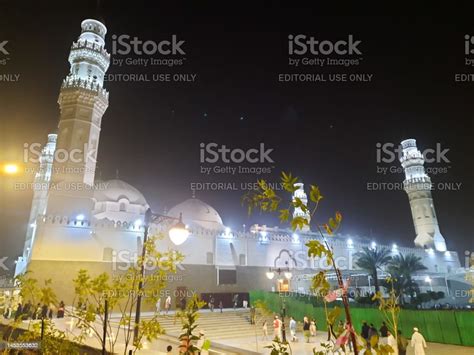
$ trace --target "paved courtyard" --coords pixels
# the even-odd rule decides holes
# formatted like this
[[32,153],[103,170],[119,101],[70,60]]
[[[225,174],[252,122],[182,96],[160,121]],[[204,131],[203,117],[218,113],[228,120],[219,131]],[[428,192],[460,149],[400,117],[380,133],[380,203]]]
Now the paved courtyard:
[[[434,343],[428,343],[428,347],[426,350],[426,355],[474,355],[474,347],[466,347],[453,345]],[[304,342],[302,334],[298,334],[299,342],[292,342],[291,345],[292,353],[295,355],[313,355],[313,348],[317,348],[318,350],[322,350],[319,344],[326,341],[326,334],[321,332],[309,343]],[[255,338],[251,339],[247,338],[236,338],[223,341],[223,343],[238,348],[252,351],[256,351]],[[258,352],[265,354],[269,354],[270,350],[263,347],[270,344],[270,341],[261,341],[259,338],[259,343]],[[407,354],[414,355],[413,349],[409,347]],[[346,354],[354,354],[349,352]]]

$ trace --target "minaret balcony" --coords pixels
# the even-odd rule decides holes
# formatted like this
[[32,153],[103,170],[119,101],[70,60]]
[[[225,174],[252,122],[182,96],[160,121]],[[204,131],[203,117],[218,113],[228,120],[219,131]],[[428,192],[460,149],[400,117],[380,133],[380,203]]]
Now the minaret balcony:
[[97,63],[100,67],[102,71],[106,72],[109,66],[110,62],[110,54],[101,46],[91,42],[83,41],[74,42],[71,48],[69,57],[69,61],[72,65],[73,63],[88,62],[93,62]]
[[91,81],[86,80],[78,78],[72,76],[68,76],[65,80],[64,78],[61,89],[83,89],[95,92],[107,101],[108,101],[109,94],[107,90],[103,88],[98,84]]

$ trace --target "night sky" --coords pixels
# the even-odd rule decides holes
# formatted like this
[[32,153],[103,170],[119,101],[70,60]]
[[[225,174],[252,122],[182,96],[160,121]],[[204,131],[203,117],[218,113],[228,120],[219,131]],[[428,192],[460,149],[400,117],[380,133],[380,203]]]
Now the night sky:
[[[455,73],[474,73],[474,66],[465,66],[466,57],[463,36],[474,33],[471,11],[459,11],[454,15],[392,16],[327,16],[319,9],[290,9],[277,6],[240,8],[227,5],[220,8],[204,4],[163,6],[149,2],[146,6],[133,2],[121,6],[106,0],[97,8],[95,2],[80,1],[73,4],[1,3],[0,42],[7,40],[7,62],[0,66],[0,74],[20,74],[18,82],[0,82],[0,161],[21,161],[24,143],[45,142],[47,134],[56,130],[59,116],[57,98],[62,80],[69,72],[68,56],[70,47],[80,34],[80,22],[87,18],[98,18],[108,27],[106,48],[112,52],[112,35],[127,35],[157,42],[176,36],[183,42],[184,56],[115,55],[111,58],[185,58],[182,65],[172,67],[110,66],[107,74],[142,74],[152,78],[152,74],[196,74],[195,82],[141,82],[109,81],[104,84],[110,95],[109,107],[103,118],[96,178],[111,179],[117,176],[140,190],[154,210],[162,211],[192,196],[191,182],[220,182],[240,184],[262,178],[277,182],[280,171],[291,171],[306,183],[319,185],[324,196],[318,219],[321,223],[338,209],[344,215],[341,233],[364,236],[382,242],[411,246],[415,235],[407,195],[403,190],[369,191],[368,183],[402,183],[403,173],[379,174],[376,167],[399,167],[398,161],[389,164],[377,162],[377,143],[396,143],[407,138],[416,138],[419,149],[440,147],[449,149],[446,162],[426,164],[445,171],[431,177],[436,186],[450,186],[458,189],[446,191],[435,189],[433,195],[441,230],[449,249],[458,251],[462,258],[465,250],[473,250],[472,232],[473,210],[473,136],[474,82],[455,82]],[[290,34],[304,34],[320,40],[338,41],[351,35],[360,42],[361,55],[339,57],[360,60],[358,66],[321,68],[309,66],[295,68],[288,65],[288,38]],[[9,257],[9,263],[21,253],[31,201],[31,191],[14,191],[13,182],[33,180],[31,175],[12,178],[2,177],[0,220],[0,254]],[[275,163],[252,164],[272,169],[272,174],[257,175],[201,174],[200,168],[244,164],[200,164],[200,144],[212,142],[232,148],[249,149],[264,144]],[[216,208],[226,224],[237,230],[255,223],[276,225],[277,219],[268,215],[248,215],[239,200],[246,191],[196,191],[196,196]],[[279,82],[279,73],[319,74],[327,79],[330,74],[369,74],[372,80],[367,82]],[[336,54],[320,57],[339,58]],[[308,54],[299,57],[318,57]]]

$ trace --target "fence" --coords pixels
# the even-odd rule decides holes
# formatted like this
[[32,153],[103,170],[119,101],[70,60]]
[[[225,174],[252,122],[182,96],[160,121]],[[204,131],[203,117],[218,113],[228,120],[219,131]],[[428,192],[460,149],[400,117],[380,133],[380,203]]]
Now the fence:
[[[400,313],[399,328],[407,338],[411,336],[413,327],[418,327],[420,331],[425,337],[427,341],[441,343],[469,346],[474,346],[474,312],[467,310],[404,310],[402,309]],[[250,291],[250,301],[260,300],[265,301],[269,308],[273,311],[279,313],[284,299],[287,315],[301,321],[305,315],[315,319],[317,323],[318,329],[326,330],[325,314],[324,307],[316,304],[312,298],[307,298],[285,294],[280,295],[274,292],[258,291]],[[355,328],[359,333],[363,321],[374,324],[378,329],[383,320],[382,313],[376,308],[367,308],[351,307],[351,316]],[[344,316],[344,312],[341,312],[341,320]],[[332,308],[334,304],[327,305]]]

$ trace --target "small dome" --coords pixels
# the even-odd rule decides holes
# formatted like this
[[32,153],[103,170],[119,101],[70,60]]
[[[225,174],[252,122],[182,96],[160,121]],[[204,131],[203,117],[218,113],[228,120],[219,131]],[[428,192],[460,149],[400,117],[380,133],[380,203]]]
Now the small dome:
[[193,225],[194,224],[207,229],[223,229],[223,223],[221,217],[215,209],[206,203],[196,198],[191,198],[175,206],[169,210],[168,215],[177,218],[182,214],[182,219],[185,224]]
[[144,206],[148,206],[147,202],[141,192],[134,187],[127,183],[121,180],[114,179],[112,180],[104,181],[102,182],[96,181],[96,189],[94,193],[94,197],[97,202],[103,202],[107,201],[114,202],[118,202],[122,199],[126,199],[132,204],[136,204]]

